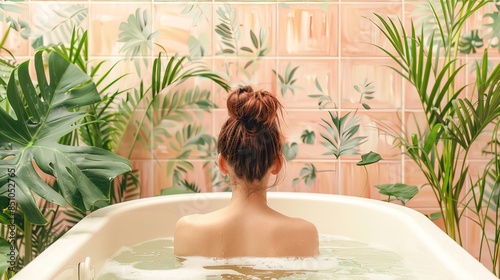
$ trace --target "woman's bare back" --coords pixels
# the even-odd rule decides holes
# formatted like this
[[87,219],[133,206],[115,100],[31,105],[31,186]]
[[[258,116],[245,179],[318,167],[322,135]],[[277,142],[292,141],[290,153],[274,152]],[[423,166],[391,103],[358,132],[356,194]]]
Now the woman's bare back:
[[265,257],[309,257],[318,255],[318,233],[314,225],[302,219],[288,217],[269,208],[250,209],[246,208],[236,209],[229,207],[210,213],[186,216],[180,219],[177,224],[174,238],[175,246],[175,254],[179,256],[201,256],[227,258],[244,256]]

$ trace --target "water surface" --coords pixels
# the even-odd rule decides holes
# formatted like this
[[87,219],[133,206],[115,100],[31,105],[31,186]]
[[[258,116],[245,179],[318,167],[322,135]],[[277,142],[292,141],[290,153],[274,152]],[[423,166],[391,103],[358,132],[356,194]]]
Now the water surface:
[[407,262],[395,252],[361,242],[341,237],[329,235],[320,235],[320,256],[312,258],[262,258],[248,257],[224,259],[197,257],[178,258],[173,253],[173,238],[168,238],[151,240],[129,247],[122,248],[105,263],[97,278],[99,280],[120,280],[173,279],[178,280],[187,279],[191,280],[202,279],[314,279],[322,280],[335,279],[352,279],[356,280],[381,279],[385,280],[398,279],[445,279],[436,275],[417,276],[412,267],[413,264]]

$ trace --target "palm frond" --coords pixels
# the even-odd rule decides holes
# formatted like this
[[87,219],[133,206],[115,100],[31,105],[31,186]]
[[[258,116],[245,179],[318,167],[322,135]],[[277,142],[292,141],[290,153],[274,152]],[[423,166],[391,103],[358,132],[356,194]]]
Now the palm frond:
[[140,187],[138,175],[139,171],[138,169],[125,173],[121,176],[115,180],[115,186],[110,195],[110,201],[112,204],[131,200],[136,199],[140,197]]
[[[152,49],[152,40],[157,37],[159,33],[158,31],[153,32],[152,27],[153,26],[150,12],[146,9],[142,11],[139,7],[134,14],[129,15],[127,22],[120,23],[120,32],[118,36],[118,42],[123,42],[125,43],[120,50],[120,52],[125,52],[125,54],[128,58],[132,59],[137,56],[141,56],[145,65],[148,66],[148,50]],[[138,75],[141,76],[140,64],[135,64]],[[137,62],[138,60],[133,60]]]
[[233,9],[226,3],[223,7],[219,7],[216,12],[218,16],[220,23],[215,26],[215,33],[222,37],[220,43],[219,47],[220,49],[219,54],[233,54],[238,55],[239,50],[238,43],[241,36],[241,32],[237,20],[236,11]]
[[481,63],[476,66],[477,75],[476,80],[477,95],[477,100],[474,104],[467,99],[458,98],[452,102],[454,113],[456,117],[456,121],[450,123],[451,133],[454,139],[466,150],[470,148],[472,143],[479,137],[487,126],[500,117],[500,64],[488,76],[488,52],[485,50]]
[[366,141],[366,137],[355,136],[360,127],[359,122],[359,118],[355,116],[350,117],[350,112],[341,117],[335,115],[331,112],[329,112],[330,120],[322,119],[324,123],[320,125],[326,130],[328,134],[320,133],[320,134],[325,141],[320,143],[331,151],[324,154],[331,154],[338,158],[346,153],[351,155],[358,154],[358,147]]
[[[189,123],[193,121],[192,111],[185,109],[200,109],[205,112],[209,112],[216,106],[211,100],[211,92],[207,90],[201,90],[198,86],[193,89],[185,90],[177,90],[171,93],[165,94],[161,100],[157,102],[153,102],[153,109],[151,114],[147,114],[147,122],[144,122],[142,127],[143,131],[142,135],[150,135],[151,130],[156,137],[171,137],[170,128],[174,126],[178,122],[185,122]],[[146,145],[150,145],[150,143],[145,143]]]
[[36,22],[34,23],[31,36],[33,39],[32,47],[35,49],[51,45],[57,45],[61,43],[67,43],[70,39],[72,30],[77,27],[87,18],[88,12],[88,7],[80,4],[73,4],[65,6],[58,4],[48,5],[37,11],[37,13],[41,14],[40,18],[50,18],[50,21]]
[[[39,207],[42,211],[42,213],[47,219],[48,223],[44,225],[33,225],[32,234],[32,241],[33,257],[37,256],[45,250],[49,246],[54,242],[58,240],[67,230],[64,230],[63,225],[63,221],[60,219],[61,209],[59,205],[53,205],[44,199],[43,201],[39,202]],[[26,238],[29,236],[25,236]]]

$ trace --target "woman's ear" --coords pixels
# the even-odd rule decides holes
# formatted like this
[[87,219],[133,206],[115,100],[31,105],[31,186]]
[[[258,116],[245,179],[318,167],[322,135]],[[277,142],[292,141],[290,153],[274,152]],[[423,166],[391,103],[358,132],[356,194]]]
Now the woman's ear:
[[220,154],[218,156],[218,163],[219,169],[221,172],[221,173],[225,175],[228,174],[227,162],[225,158]]
[[271,173],[274,175],[278,174],[283,166],[284,162],[284,158],[281,156],[279,156],[275,161],[273,165],[271,167]]

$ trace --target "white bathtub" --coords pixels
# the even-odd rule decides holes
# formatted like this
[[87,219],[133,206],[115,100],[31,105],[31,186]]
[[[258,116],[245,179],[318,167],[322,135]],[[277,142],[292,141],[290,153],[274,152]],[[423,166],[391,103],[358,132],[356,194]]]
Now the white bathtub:
[[[271,207],[290,216],[300,217],[313,222],[321,233],[345,236],[364,242],[381,245],[403,256],[409,260],[424,259],[425,265],[421,267],[427,274],[435,270],[440,279],[499,279],[423,215],[413,210],[402,206],[374,200],[347,196],[320,194],[269,192],[268,199]],[[144,241],[173,235],[174,225],[180,217],[187,214],[208,212],[222,207],[229,202],[230,193],[206,193],[202,194],[175,195],[149,198],[113,205],[96,211],[81,221],[16,275],[13,279],[17,280],[21,279],[54,280],[62,279],[81,280],[92,279],[91,274],[97,275],[104,262],[123,246],[128,246]],[[77,276],[80,262],[81,277]]]

